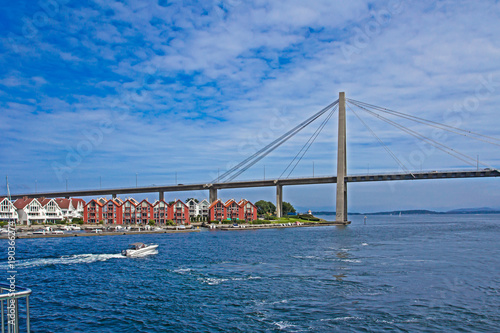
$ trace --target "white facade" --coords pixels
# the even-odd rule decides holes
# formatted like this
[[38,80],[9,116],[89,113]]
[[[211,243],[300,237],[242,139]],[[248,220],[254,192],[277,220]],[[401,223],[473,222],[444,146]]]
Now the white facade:
[[36,223],[56,223],[65,220],[69,222],[74,218],[83,218],[84,202],[82,199],[33,199],[23,198],[17,200],[13,205],[16,212],[16,218],[20,224],[25,224],[30,225]]
[[207,199],[205,199],[198,203],[193,199],[190,199],[186,204],[189,208],[189,212],[190,218],[195,218],[199,216],[206,219],[207,221],[209,214],[209,207],[210,205]]
[[209,210],[210,204],[207,199],[203,199],[198,205],[198,215],[199,215],[207,220],[208,220],[209,214]]
[[[45,213],[44,209],[38,200],[34,199],[28,199],[19,207],[17,207],[17,211],[19,218],[19,224],[25,224],[30,225],[34,223],[45,223]],[[15,202],[16,206],[17,206],[18,201]],[[23,199],[18,199],[21,200]]]
[[71,199],[56,199],[56,202],[59,206],[62,212],[63,220],[72,221],[73,218],[83,218],[83,215],[85,203],[82,199],[75,199],[69,198]]
[[6,222],[14,220],[15,220],[17,224],[18,218],[18,216],[17,211],[15,207],[9,199],[5,197],[6,198],[0,198],[0,221],[2,222]]
[[42,213],[42,215],[43,213],[45,218],[44,222],[47,223],[54,223],[62,221],[64,217],[63,214],[62,210],[59,206],[54,199],[46,199],[41,202],[43,208]]

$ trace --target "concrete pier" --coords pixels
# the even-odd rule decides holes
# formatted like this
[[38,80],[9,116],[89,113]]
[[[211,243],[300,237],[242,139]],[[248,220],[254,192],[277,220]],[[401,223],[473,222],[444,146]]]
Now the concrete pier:
[[209,190],[209,200],[210,204],[211,204],[218,199],[217,189],[212,187]]
[[277,218],[281,218],[283,214],[282,204],[283,202],[283,187],[281,184],[277,184],[276,187],[276,214]]

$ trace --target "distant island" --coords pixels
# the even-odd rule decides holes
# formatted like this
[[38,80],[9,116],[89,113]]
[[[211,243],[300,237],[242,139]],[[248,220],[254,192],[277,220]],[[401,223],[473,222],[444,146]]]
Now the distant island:
[[[400,215],[414,215],[447,214],[500,214],[500,210],[487,207],[483,207],[479,208],[466,208],[458,209],[442,212],[427,210],[406,210],[388,211],[382,212],[362,213],[353,212],[355,213],[349,213],[349,215]],[[318,215],[334,215],[337,213],[330,211],[315,211],[311,214]]]

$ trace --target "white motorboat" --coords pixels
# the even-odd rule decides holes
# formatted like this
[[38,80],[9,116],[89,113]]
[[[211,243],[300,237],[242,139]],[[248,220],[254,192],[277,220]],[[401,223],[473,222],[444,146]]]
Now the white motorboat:
[[158,245],[156,244],[132,243],[128,249],[122,251],[122,255],[129,257],[136,257],[143,256],[151,254],[156,254]]

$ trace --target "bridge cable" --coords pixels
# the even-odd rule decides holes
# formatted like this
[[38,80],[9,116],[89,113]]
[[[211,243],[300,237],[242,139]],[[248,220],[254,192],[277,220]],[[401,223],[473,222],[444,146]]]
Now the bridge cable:
[[[211,182],[214,183],[222,179],[226,178],[225,183],[232,180],[252,166],[284,143],[299,132],[317,119],[322,115],[338,104],[338,100],[335,101],[323,109],[301,123],[272,142],[232,168],[224,173],[219,177]],[[243,167],[243,169],[237,170]]]
[[[472,166],[476,165],[476,159],[473,158],[454,149],[425,136],[414,131],[404,126],[393,121],[378,114],[352,102],[351,104],[355,105],[359,108],[369,113],[373,116],[400,129],[409,134],[425,142],[446,153]],[[479,163],[484,166],[491,167],[484,163]],[[472,161],[468,161],[458,155],[459,155],[464,157]],[[450,150],[448,151],[444,149]],[[449,152],[452,151],[453,153]]]
[[[420,134],[386,118],[376,113],[364,108],[354,104],[363,110],[369,113],[373,116],[400,129],[405,132],[418,139],[425,142],[454,157],[470,165],[474,165],[475,164],[460,157],[456,155],[462,155],[471,160],[475,160],[471,157],[464,154],[458,152],[451,148],[441,144]],[[451,153],[443,148],[445,148],[450,150],[454,152]]]
[[[462,129],[452,126],[444,124],[418,117],[396,111],[366,103],[350,99],[347,100],[353,103],[357,103],[366,107],[375,109],[382,112],[396,116],[419,123],[439,129],[447,131],[455,134],[460,135],[476,140],[498,146],[500,146],[500,143],[498,143],[483,139],[484,138],[499,142],[500,142],[500,139],[489,136],[484,135],[467,130]],[[474,137],[476,136],[482,137],[482,138]]]
[[405,172],[411,174],[414,179],[415,175],[407,168],[405,164],[400,161],[397,157],[390,149],[376,134],[361,118],[350,106],[348,103],[348,107],[354,114],[358,119],[371,133],[379,142],[383,147],[390,155],[399,165]]
[[279,177],[280,180],[282,177],[297,158],[302,152],[302,154],[286,177],[288,179],[297,166],[309,149],[316,139],[328,122],[333,115],[337,110],[339,106],[335,106],[330,113],[323,121],[313,134],[311,136],[309,139],[303,146]]

